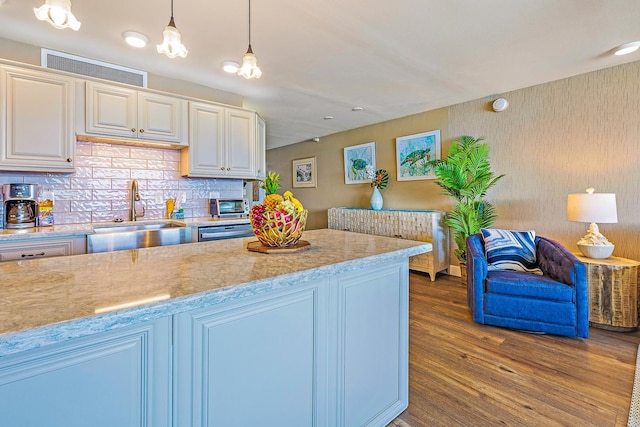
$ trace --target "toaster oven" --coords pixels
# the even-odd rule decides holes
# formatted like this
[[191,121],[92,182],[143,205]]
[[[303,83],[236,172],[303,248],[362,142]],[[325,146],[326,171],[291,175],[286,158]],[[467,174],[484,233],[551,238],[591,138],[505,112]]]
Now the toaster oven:
[[210,199],[210,213],[213,218],[240,218],[249,216],[249,203],[247,199],[221,198],[217,198],[213,199]]

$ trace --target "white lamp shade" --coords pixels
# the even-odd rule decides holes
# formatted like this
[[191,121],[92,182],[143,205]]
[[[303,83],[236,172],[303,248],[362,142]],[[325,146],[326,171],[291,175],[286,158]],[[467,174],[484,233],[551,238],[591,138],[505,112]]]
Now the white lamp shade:
[[579,193],[577,194],[569,194],[567,201],[567,220],[572,221],[590,223],[618,223],[617,217],[616,198],[614,193]]
[[243,57],[243,61],[241,67],[238,69],[237,74],[247,79],[257,78],[258,80],[261,76],[262,72],[257,64],[257,59],[255,55],[251,50],[250,46],[249,49]]
[[71,0],[46,0],[45,4],[39,8],[34,8],[34,12],[37,19],[48,22],[56,28],[61,29],[70,28],[75,31],[79,30],[81,24],[75,17],[71,11]]
[[161,45],[157,45],[157,53],[163,53],[170,58],[174,58],[178,56],[185,58],[189,53],[181,41],[181,35],[174,23],[173,19],[172,17],[170,22],[163,32],[163,42]]

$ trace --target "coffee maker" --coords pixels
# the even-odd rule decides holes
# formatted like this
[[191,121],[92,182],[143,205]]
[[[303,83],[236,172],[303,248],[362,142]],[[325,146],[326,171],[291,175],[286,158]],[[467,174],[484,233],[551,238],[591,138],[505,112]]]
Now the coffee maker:
[[2,189],[4,204],[3,226],[8,229],[15,228],[24,228],[35,227],[38,214],[37,199],[37,184],[25,184],[19,183],[17,184],[3,184]]

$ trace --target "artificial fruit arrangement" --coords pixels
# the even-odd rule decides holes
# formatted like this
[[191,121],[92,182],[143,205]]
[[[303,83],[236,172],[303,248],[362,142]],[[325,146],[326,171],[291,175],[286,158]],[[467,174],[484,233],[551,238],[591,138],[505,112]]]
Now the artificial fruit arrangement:
[[296,245],[301,236],[306,224],[307,212],[300,201],[294,197],[290,190],[281,195],[276,192],[281,186],[279,182],[280,178],[279,174],[269,171],[260,185],[265,191],[265,196],[262,204],[254,205],[251,211],[251,224],[255,235],[264,246],[275,247],[284,247]]

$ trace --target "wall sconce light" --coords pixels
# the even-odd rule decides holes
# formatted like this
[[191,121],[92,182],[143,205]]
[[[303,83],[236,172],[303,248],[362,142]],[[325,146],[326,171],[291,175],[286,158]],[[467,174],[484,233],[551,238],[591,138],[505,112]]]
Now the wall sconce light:
[[569,194],[567,201],[567,220],[572,221],[590,223],[587,234],[580,239],[577,243],[578,248],[586,257],[598,259],[604,259],[610,257],[614,249],[614,245],[608,241],[608,239],[600,233],[596,222],[603,223],[617,223],[617,216],[616,199],[614,193],[594,193],[594,188],[587,188],[585,193]]
[[79,30],[81,24],[75,17],[71,11],[71,0],[46,0],[44,5],[39,8],[34,8],[34,13],[38,20],[50,22],[49,23],[53,26],[58,29],[70,28],[75,31]]

